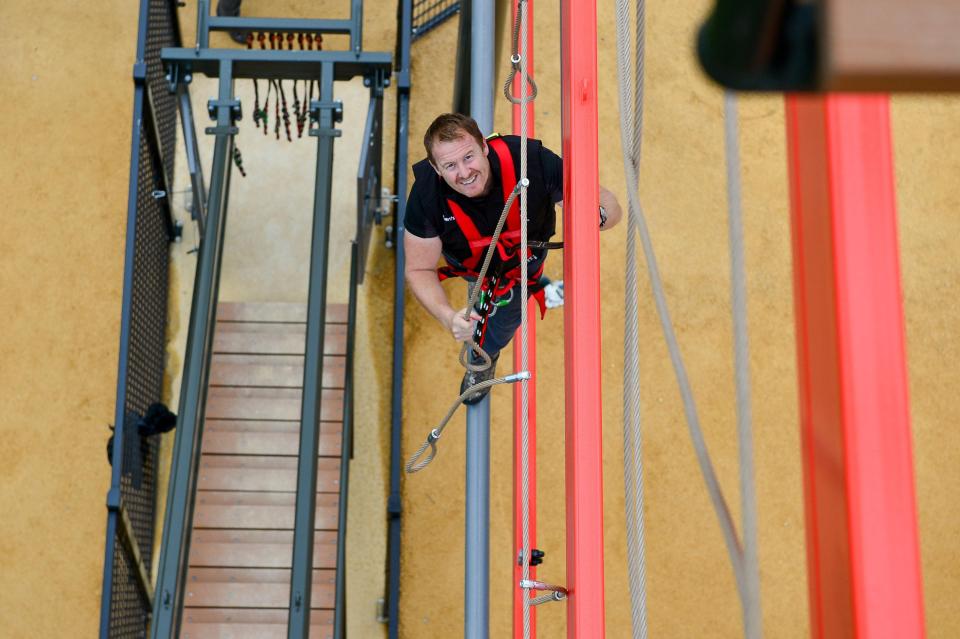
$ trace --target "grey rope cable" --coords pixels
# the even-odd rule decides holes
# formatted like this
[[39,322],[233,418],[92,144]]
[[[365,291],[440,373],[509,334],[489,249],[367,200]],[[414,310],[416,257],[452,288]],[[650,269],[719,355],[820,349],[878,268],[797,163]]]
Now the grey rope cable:
[[751,424],[752,419],[747,322],[747,299],[743,232],[736,96],[727,90],[724,101],[725,131],[725,149],[727,173],[731,275],[731,302],[733,318],[735,373],[737,404],[738,443],[740,458],[740,483],[742,516],[744,588],[742,602],[745,636],[749,639],[759,639],[762,635],[762,626],[760,596],[756,497],[753,476],[754,469]]
[[[423,444],[410,458],[405,467],[407,473],[415,473],[427,467],[437,454],[436,442],[441,436],[451,417],[466,398],[479,390],[501,384],[512,383],[529,378],[529,374],[526,370],[503,377],[482,381],[466,389],[455,401],[437,427],[431,431]],[[431,453],[424,459],[420,459],[429,446]]]
[[[471,312],[476,302],[488,269],[493,257],[497,243],[511,206],[521,189],[527,186],[524,182],[525,178],[522,176],[506,201],[486,252],[483,264],[475,283],[470,290],[469,300],[464,313],[464,319],[469,321]],[[483,371],[488,369],[491,364],[490,357],[471,339],[465,340],[458,359],[463,367],[470,371]],[[474,365],[469,362],[466,356],[468,348],[483,359],[482,364]]]
[[[521,25],[521,13],[525,14],[520,6],[525,4],[527,0],[518,0],[517,7],[517,14],[512,31],[511,68],[503,88],[504,97],[512,104],[519,105],[535,100],[538,94],[538,87],[533,79],[526,71],[526,27]],[[512,95],[511,88],[517,72],[521,72],[521,86],[526,79],[527,87],[531,88],[531,95],[527,96],[524,89],[524,95],[519,98]],[[519,51],[520,44],[519,40],[521,28],[523,28],[523,52]]]
[[[520,194],[521,222],[521,291],[522,299],[526,300],[527,290],[526,233],[526,188],[529,184],[526,174],[526,138],[521,136],[521,173],[517,183],[506,200],[499,219],[484,257],[484,261],[474,284],[471,288],[468,303],[464,311],[464,319],[468,321],[483,285],[483,281],[491,263],[501,233],[511,207],[516,198]],[[463,402],[465,398],[485,388],[500,384],[520,381],[524,382],[530,376],[526,369],[526,357],[522,361],[522,372],[504,377],[484,381],[467,388],[455,401],[437,427],[430,431],[425,441],[409,460],[406,466],[406,472],[411,474],[420,471],[432,462],[437,453],[436,443],[453,414]],[[459,357],[460,364],[469,371],[477,372],[487,370],[492,364],[490,356],[471,339],[464,341]],[[471,364],[467,354],[469,349],[483,360],[480,364]],[[526,313],[522,317],[524,347],[526,343]],[[426,458],[420,459],[429,447],[430,453]],[[526,403],[526,390],[525,385],[522,394]],[[526,407],[524,403],[524,417],[526,414]],[[525,551],[525,557],[530,553]]]
[[[535,99],[537,91],[528,74],[527,59],[528,27],[525,0],[518,0],[516,21],[520,28],[514,28],[514,55],[511,60],[519,62],[523,95],[520,99],[520,181],[527,185],[527,161],[528,105]],[[521,583],[529,580],[531,552],[529,510],[529,395],[528,380],[523,380],[520,387],[521,395],[521,530],[522,549]],[[527,260],[528,230],[528,192],[524,188],[520,194],[521,317],[521,369],[528,372],[528,314],[527,310],[528,288],[528,264]],[[523,638],[529,639],[531,630],[531,600],[527,589],[521,587]],[[527,86],[532,86],[532,95],[527,95]],[[508,94],[508,100],[515,102]],[[518,66],[514,61],[513,69]],[[521,38],[518,43],[518,31]],[[507,81],[512,84],[512,77]]]
[[[636,188],[639,177],[630,162],[625,162],[629,204],[637,213],[636,220],[655,303],[683,403],[686,422],[691,440],[711,502],[718,519],[733,570],[737,588],[742,600],[746,600],[744,582],[743,553],[729,509],[717,479],[702,431],[692,391],[670,316],[652,242]],[[619,64],[620,82],[624,82],[628,68]],[[621,118],[621,128],[625,124]]]
[[[636,239],[639,211],[638,196],[628,198],[628,232],[626,240],[626,262],[623,402],[624,476],[628,555],[628,572],[631,600],[632,630],[634,639],[647,638],[643,505],[643,479],[639,376],[639,324],[637,304],[639,293],[637,272]],[[637,188],[641,154],[642,129],[644,0],[636,2],[636,31],[634,74],[625,73],[630,68],[629,9],[627,0],[617,0],[617,50],[620,73],[619,92],[619,104],[621,115],[621,134],[625,171],[631,196]],[[634,106],[630,110],[631,97]]]
[[[436,455],[436,443],[453,414],[463,402],[465,398],[487,387],[505,383],[511,383],[525,379],[524,375],[529,376],[526,370],[500,378],[488,380],[470,386],[457,398],[437,427],[430,431],[424,443],[406,464],[407,473],[414,473],[426,467]],[[476,303],[485,276],[491,262],[497,243],[511,206],[519,192],[524,191],[528,182],[523,174],[507,199],[485,255],[484,261],[475,283],[471,289],[468,304],[464,313],[464,319],[469,320],[471,311]],[[460,362],[468,371],[485,371],[491,364],[490,357],[471,338],[463,343],[460,354]],[[466,356],[468,349],[471,349],[483,358],[484,362],[476,365],[471,364]],[[429,446],[431,453],[424,459],[418,463],[419,459]],[[521,260],[522,265],[526,266],[526,260]],[[524,279],[523,290],[526,283]]]

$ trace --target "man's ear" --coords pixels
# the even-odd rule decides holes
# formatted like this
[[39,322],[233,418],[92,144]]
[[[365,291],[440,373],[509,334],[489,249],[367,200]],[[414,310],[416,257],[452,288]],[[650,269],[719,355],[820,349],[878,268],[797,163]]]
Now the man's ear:
[[489,156],[489,146],[485,138],[483,141],[483,151],[485,156]]

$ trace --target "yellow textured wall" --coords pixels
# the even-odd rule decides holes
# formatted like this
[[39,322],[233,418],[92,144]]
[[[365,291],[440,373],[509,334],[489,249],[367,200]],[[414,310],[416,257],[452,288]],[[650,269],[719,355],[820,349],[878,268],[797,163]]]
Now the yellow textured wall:
[[132,103],[131,67],[135,52],[137,2],[57,3],[43,5],[17,0],[0,4],[0,119],[4,124],[4,152],[0,158],[0,192],[3,198],[3,229],[0,242],[0,305],[3,309],[0,336],[0,513],[0,637],[91,637],[97,633],[103,559],[106,491],[110,482],[105,447],[114,411]]
[[[113,417],[128,173],[136,2],[43,6],[17,0],[0,4],[0,117],[7,135],[0,173],[5,208],[0,246],[0,396],[4,410],[0,436],[0,637],[93,636],[97,631],[109,473],[103,449]],[[648,3],[647,110],[641,188],[672,309],[716,467],[736,514],[736,470],[720,91],[702,79],[689,47],[707,0]],[[893,111],[912,407],[928,636],[955,637],[960,631],[960,613],[956,607],[958,511],[953,502],[960,483],[957,460],[960,326],[960,228],[956,210],[960,204],[960,100],[953,97],[895,97]],[[765,636],[799,638],[808,634],[782,99],[774,96],[741,100],[743,169]],[[697,471],[646,283],[640,301],[651,635],[667,637],[733,637],[740,632],[739,610],[723,545]],[[403,637],[459,636],[462,631],[462,416],[456,416],[430,469],[405,480],[402,595]],[[629,616],[622,518],[620,399],[624,228],[602,235],[603,273],[607,618],[608,637],[627,636]],[[540,326],[539,546],[548,551],[542,578],[564,581],[562,314],[554,310]],[[409,455],[447,409],[458,385],[457,348],[412,302],[408,310],[404,456]],[[491,635],[508,636],[511,562],[509,392],[495,392],[493,426]],[[415,44],[411,161],[420,156],[420,132],[450,102],[457,21],[452,20]],[[600,5],[601,181],[625,199],[619,144],[613,6]],[[538,136],[559,150],[558,2],[536,2],[537,68],[541,92],[536,104]],[[389,398],[389,360],[380,350],[390,318],[372,314],[362,351],[371,352],[380,401],[369,420],[386,425],[383,401]],[[390,252],[375,247],[370,264],[368,306],[379,309],[391,300]],[[565,623],[562,603],[540,608],[541,636],[560,637]],[[502,101],[497,107],[497,129],[509,131],[509,115]],[[391,21],[393,11],[370,9],[369,20]],[[354,601],[364,615],[373,615],[371,601]],[[550,259],[549,274],[560,275],[559,255]],[[372,517],[366,525],[381,532],[384,518]],[[393,45],[367,40],[367,49],[390,49]],[[450,284],[451,295],[462,298],[462,285]]]

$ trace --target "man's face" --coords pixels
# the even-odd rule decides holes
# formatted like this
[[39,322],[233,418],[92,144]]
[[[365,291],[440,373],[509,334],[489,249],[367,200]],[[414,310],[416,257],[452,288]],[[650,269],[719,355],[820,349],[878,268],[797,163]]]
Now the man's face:
[[482,146],[471,136],[465,133],[460,137],[451,141],[435,141],[432,147],[433,167],[449,186],[457,192],[469,197],[478,197],[485,194],[489,188],[491,172],[487,154],[489,150],[485,141]]

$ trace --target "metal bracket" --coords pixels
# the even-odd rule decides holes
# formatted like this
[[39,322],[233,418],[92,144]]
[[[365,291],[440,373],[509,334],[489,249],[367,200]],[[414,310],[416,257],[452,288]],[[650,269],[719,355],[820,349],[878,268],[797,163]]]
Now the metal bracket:
[[384,88],[389,87],[390,81],[386,71],[382,69],[375,69],[372,73],[365,76],[363,81],[365,87],[372,87],[373,93],[376,97],[382,97]]
[[220,107],[229,107],[231,112],[231,120],[242,120],[242,110],[240,101],[235,99],[228,100],[210,99],[207,104],[208,112],[211,119],[215,120],[217,117],[217,109]]
[[323,101],[317,100],[310,102],[310,117],[311,121],[315,122],[319,121],[320,111],[330,109],[333,114],[333,120],[336,124],[342,122],[343,116],[343,106],[342,101],[337,100],[331,101]]
[[390,495],[387,504],[387,513],[392,518],[398,518],[402,513],[402,505],[400,497],[397,495]]
[[[343,102],[338,100],[330,101],[315,100],[310,102],[310,118],[311,122],[316,123],[320,121],[320,114],[322,110],[327,110],[331,111],[333,123],[337,123],[342,122],[343,116]],[[334,128],[319,127],[309,129],[309,135],[317,137],[339,137],[343,134],[341,130]]]
[[146,82],[147,72],[147,66],[145,62],[138,62],[133,65],[133,78],[135,85],[141,85]]
[[339,129],[332,129],[315,128],[310,130],[309,135],[317,137],[341,137],[343,131]]
[[236,135],[240,132],[237,126],[215,126],[213,127],[205,127],[205,133],[211,135],[222,135],[220,134]]
[[178,64],[172,64],[168,67],[168,71],[165,77],[168,87],[168,91],[171,93],[176,93],[180,74],[180,68]]

